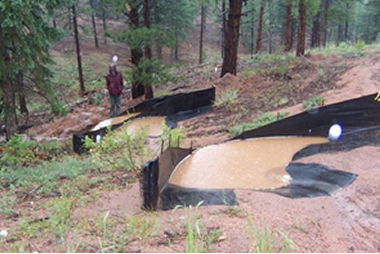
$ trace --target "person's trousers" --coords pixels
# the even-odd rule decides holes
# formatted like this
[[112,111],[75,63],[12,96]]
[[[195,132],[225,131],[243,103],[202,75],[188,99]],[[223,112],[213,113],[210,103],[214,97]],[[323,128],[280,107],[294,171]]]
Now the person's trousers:
[[109,96],[110,106],[110,118],[112,118],[118,116],[120,114],[121,102],[121,95],[117,96],[113,96],[111,95]]

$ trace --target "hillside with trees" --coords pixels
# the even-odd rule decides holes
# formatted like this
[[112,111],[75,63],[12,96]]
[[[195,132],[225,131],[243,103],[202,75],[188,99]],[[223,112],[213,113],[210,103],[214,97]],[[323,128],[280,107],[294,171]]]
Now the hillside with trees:
[[[71,0],[0,0],[0,193],[0,252],[278,252],[378,252],[380,231],[378,171],[374,167],[379,149],[375,142],[355,150],[342,152],[336,157],[326,153],[312,158],[360,175],[352,188],[331,196],[312,199],[288,199],[254,190],[238,190],[239,206],[179,207],[170,211],[146,211],[142,209],[139,182],[141,166],[156,155],[157,145],[174,142],[195,149],[224,142],[242,133],[296,114],[323,106],[380,92],[380,0]],[[153,141],[145,131],[134,136],[109,129],[100,145],[87,140],[86,147],[90,152],[80,156],[73,152],[72,139],[74,135],[109,118],[109,98],[105,78],[112,63],[123,74],[124,87],[121,97],[121,111],[153,98],[216,87],[216,97],[211,112],[180,122],[176,129],[164,128],[163,135]],[[308,157],[300,162],[314,162]],[[119,61],[111,62],[115,54]]]

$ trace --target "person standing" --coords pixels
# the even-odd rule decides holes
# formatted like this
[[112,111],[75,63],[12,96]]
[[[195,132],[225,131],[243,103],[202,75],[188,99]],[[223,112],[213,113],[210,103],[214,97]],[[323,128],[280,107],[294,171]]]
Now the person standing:
[[122,91],[124,87],[122,74],[117,69],[115,65],[111,65],[109,68],[109,73],[106,77],[106,81],[107,89],[109,93],[110,109],[110,118],[116,117],[120,114]]

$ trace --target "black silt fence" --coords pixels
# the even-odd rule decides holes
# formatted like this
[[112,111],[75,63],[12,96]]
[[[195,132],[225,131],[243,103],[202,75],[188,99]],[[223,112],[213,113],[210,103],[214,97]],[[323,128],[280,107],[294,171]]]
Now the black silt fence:
[[186,149],[170,147],[162,153],[159,158],[156,158],[143,165],[141,173],[141,177],[140,182],[143,199],[143,208],[150,210],[156,210],[159,205],[159,199],[161,191],[166,188],[167,183],[171,175],[177,164],[192,152],[192,148]]
[[377,94],[372,94],[367,96],[329,105],[298,114],[270,124],[253,130],[247,131],[236,137],[233,139],[242,139],[275,136],[316,136],[327,137],[330,127],[334,124],[340,124],[343,129],[343,136],[352,134],[356,132],[361,132],[380,127],[380,102],[374,100]]
[[[306,136],[327,137],[330,127],[334,124],[340,124],[343,129],[343,136],[339,141],[325,144],[313,145],[307,147],[296,153],[293,159],[304,157],[323,152],[343,151],[356,148],[364,145],[371,144],[379,146],[380,142],[380,102],[375,100],[376,94],[372,94],[367,96],[338,103],[307,111],[257,129],[245,132],[231,140],[276,136]],[[284,187],[273,190],[262,190],[265,192],[269,192],[291,198],[312,197],[328,195],[351,184],[358,175],[330,168],[324,165],[314,163],[310,164],[291,163],[286,167],[286,171],[291,175],[292,179],[289,185]],[[233,190],[224,189],[220,190],[210,190],[188,189],[166,184],[164,189],[161,189],[159,195],[161,209],[170,209],[178,205],[195,205],[201,201],[205,204],[237,204],[236,198]]]
[[[150,116],[167,116],[167,124],[172,127],[176,127],[176,122],[184,120],[202,114],[211,110],[215,97],[215,87],[211,88],[187,93],[182,93],[155,98],[141,102],[135,106],[128,109],[121,114],[122,115],[139,112],[140,113],[139,117]],[[86,128],[78,133],[73,135],[73,151],[79,154],[85,151],[84,144],[84,140],[86,136],[95,141],[97,135],[103,136],[108,129],[105,127],[96,131],[90,131],[96,125],[93,125]],[[122,124],[112,126],[112,130],[121,126]]]

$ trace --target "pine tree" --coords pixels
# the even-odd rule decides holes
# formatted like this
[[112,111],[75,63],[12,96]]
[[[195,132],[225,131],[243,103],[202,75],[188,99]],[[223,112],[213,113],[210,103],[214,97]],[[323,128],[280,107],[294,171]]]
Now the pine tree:
[[287,0],[287,12],[286,25],[285,42],[285,52],[289,52],[290,51],[292,46],[291,44],[292,40],[291,41],[292,31],[292,9],[293,5],[292,0]]
[[82,93],[86,91],[85,90],[83,75],[83,70],[82,65],[81,54],[79,38],[78,26],[77,17],[76,7],[74,3],[71,8],[72,8],[72,13],[74,29],[74,35],[76,47],[77,59],[78,72],[79,76],[80,90]]
[[53,92],[48,81],[52,74],[46,66],[51,62],[51,58],[49,54],[49,49],[52,42],[61,38],[62,34],[56,29],[50,26],[50,22],[54,16],[54,11],[59,7],[68,7],[70,0],[58,0],[54,1],[38,0],[1,0],[0,5],[0,71],[1,90],[3,94],[3,108],[5,115],[6,138],[9,140],[13,134],[17,132],[16,111],[16,103],[14,98],[17,79],[21,73],[26,81],[28,79],[28,85],[34,85],[36,90],[44,93],[51,103],[53,111],[59,111],[58,104]]
[[297,47],[296,56],[303,56],[305,52],[305,48],[306,28],[306,11],[305,0],[301,0],[299,1],[299,5],[298,24],[297,43]]
[[242,7],[242,0],[229,0],[229,10],[228,15],[227,28],[225,32],[225,45],[223,62],[221,74],[221,77],[228,73],[236,75],[237,71],[237,51],[239,43],[239,34],[240,22]]
[[259,21],[257,37],[256,46],[255,54],[259,53],[261,49],[262,45],[262,35],[264,19],[264,15],[265,1],[263,0],[261,0],[260,8]]
[[[144,23],[145,27],[149,30],[151,28],[150,21],[150,11],[149,0],[144,0],[143,4],[144,16]],[[145,97],[146,99],[150,99],[154,97],[152,85],[150,82],[151,78],[147,79],[144,85],[145,91]],[[151,48],[151,44],[149,44],[145,42],[144,55],[145,59],[149,61],[149,63],[152,59]],[[152,74],[149,66],[146,66],[145,73],[150,76]]]
[[90,0],[91,14],[91,18],[93,29],[94,37],[95,47],[98,48],[99,48],[98,38],[97,33],[96,20],[96,16],[95,9],[94,0]]

